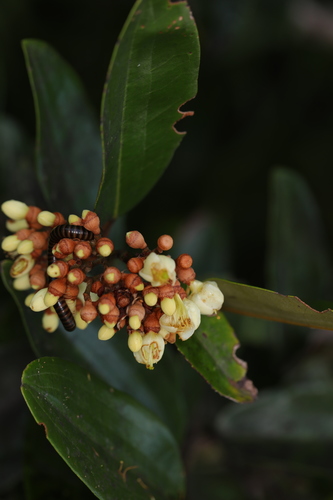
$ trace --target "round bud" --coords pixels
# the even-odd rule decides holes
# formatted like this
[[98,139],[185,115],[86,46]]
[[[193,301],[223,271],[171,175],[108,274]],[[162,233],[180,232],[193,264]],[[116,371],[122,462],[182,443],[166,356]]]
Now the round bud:
[[79,259],[86,259],[91,255],[92,251],[92,249],[90,243],[86,241],[81,241],[75,244],[74,253]]
[[72,215],[69,215],[68,220],[69,224],[78,225],[82,225],[82,219],[78,216],[74,214],[70,214]]
[[143,259],[139,257],[135,257],[128,260],[127,265],[128,270],[132,273],[138,273],[143,267]]
[[52,278],[54,278],[63,277],[67,275],[69,267],[67,263],[61,260],[59,260],[49,265],[47,269],[47,274]]
[[171,316],[175,313],[176,309],[176,304],[175,299],[166,297],[161,300],[161,308],[164,313],[169,316]]
[[157,243],[158,247],[160,251],[167,251],[171,249],[173,245],[173,238],[169,235],[163,235],[158,238]]
[[176,268],[176,271],[178,279],[182,282],[186,284],[189,284],[195,279],[196,275],[196,274],[193,268],[191,266],[190,268],[184,269],[180,268]]
[[112,252],[114,249],[114,245],[112,241],[108,238],[100,238],[97,243],[96,245],[96,249],[99,254],[104,257],[108,257]]
[[77,312],[74,314],[74,318],[76,325],[76,327],[82,330],[86,329],[88,325],[88,323],[83,320],[79,312]]
[[67,278],[68,282],[74,285],[78,285],[82,283],[85,279],[86,277],[85,273],[80,269],[78,268],[74,268],[67,274]]
[[177,267],[184,269],[187,269],[191,267],[193,263],[193,261],[192,257],[188,254],[181,254],[181,255],[177,257],[176,261]]
[[144,285],[142,279],[136,274],[131,274],[133,273],[129,274],[123,274],[123,278],[125,286],[133,293],[138,292],[136,291],[141,291],[144,289]]
[[128,322],[129,325],[132,330],[138,330],[141,326],[141,322],[138,315],[132,315],[134,316],[130,316]]
[[103,278],[106,283],[110,284],[114,284],[119,282],[121,278],[121,273],[119,269],[115,267],[109,267],[104,271],[103,276]]

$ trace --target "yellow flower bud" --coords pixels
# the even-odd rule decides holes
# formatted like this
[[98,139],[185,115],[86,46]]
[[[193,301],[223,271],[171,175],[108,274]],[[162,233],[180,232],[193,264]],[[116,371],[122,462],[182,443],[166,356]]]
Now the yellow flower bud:
[[53,213],[48,211],[41,211],[37,216],[37,222],[43,226],[50,227],[52,227],[55,221],[56,217],[57,216]]
[[76,322],[76,327],[82,330],[86,329],[88,325],[88,323],[82,319],[80,314],[81,313],[77,312],[76,313],[74,316],[75,324]]
[[48,290],[48,288],[47,287],[42,289],[35,293],[30,302],[30,309],[35,312],[43,311],[49,307],[44,303],[44,298]]
[[72,215],[69,215],[68,220],[69,224],[73,224],[74,225],[79,222],[81,222],[81,218],[74,214],[70,214]]
[[33,242],[30,240],[26,239],[26,240],[21,241],[17,248],[17,252],[20,254],[24,255],[29,254],[33,252],[34,248]]
[[49,309],[43,314],[42,321],[42,328],[51,333],[55,331],[58,328],[59,324],[59,318],[57,314],[53,311]]
[[104,325],[99,329],[98,334],[98,339],[101,340],[108,340],[113,337],[116,332],[114,329],[115,328],[109,328],[105,325]]
[[6,227],[9,231],[14,233],[20,230],[21,229],[25,229],[29,227],[28,222],[27,223],[26,219],[20,219],[18,220],[7,220],[6,223]]
[[27,290],[31,288],[29,277],[29,275],[28,274],[24,274],[23,276],[18,277],[13,280],[13,288],[17,290]]
[[129,349],[133,352],[136,352],[140,350],[142,346],[143,342],[141,333],[137,331],[134,331],[129,335],[128,340],[128,345]]
[[176,303],[174,298],[170,298],[166,297],[162,299],[161,304],[161,308],[164,313],[169,316],[172,316],[176,310]]
[[15,200],[8,200],[1,205],[1,209],[4,214],[8,217],[13,220],[17,220],[25,218],[26,215],[29,209],[28,205],[22,202]]
[[152,306],[156,305],[157,301],[158,301],[158,297],[155,293],[151,292],[150,292],[144,296],[144,300],[147,305],[152,307]]
[[21,242],[17,237],[16,234],[14,234],[9,236],[8,236],[3,239],[1,244],[1,248],[6,252],[11,252],[15,251]]
[[[58,301],[59,300],[59,296],[56,296],[52,294],[52,293],[48,291],[45,295],[44,298],[44,302],[46,306],[46,307],[50,307],[55,305]],[[42,290],[44,290],[43,288]]]
[[134,330],[138,330],[140,328],[141,324],[141,322],[138,315],[133,315],[135,316],[131,316],[128,321],[130,327]]

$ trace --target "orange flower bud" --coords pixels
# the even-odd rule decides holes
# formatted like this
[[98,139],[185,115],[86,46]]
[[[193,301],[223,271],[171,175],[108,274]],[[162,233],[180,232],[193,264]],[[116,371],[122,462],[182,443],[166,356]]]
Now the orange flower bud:
[[49,234],[49,233],[45,231],[41,232],[36,232],[36,231],[31,234],[28,238],[33,243],[34,249],[47,249],[47,242]]
[[147,245],[142,234],[138,231],[131,231],[126,234],[126,243],[132,248],[139,249],[143,249],[147,247]]
[[132,273],[138,273],[143,267],[143,259],[139,257],[135,257],[128,260],[127,265],[128,270]]
[[115,297],[113,293],[108,293],[101,296],[98,303],[98,308],[99,312],[103,315],[109,314],[115,307],[117,310],[116,305],[116,301]]
[[144,285],[142,279],[136,274],[131,274],[123,274],[122,277],[124,281],[125,286],[133,293],[138,292],[136,291],[141,291],[144,289]]
[[66,278],[57,278],[50,282],[48,286],[48,292],[53,295],[57,297],[58,297],[62,296],[65,292],[66,288]]
[[83,211],[82,216],[82,222],[84,227],[88,230],[93,232],[93,233],[97,235],[101,233],[100,226],[100,220],[98,216],[95,212],[89,211]]
[[184,300],[187,296],[186,292],[180,285],[176,285],[175,287],[174,285],[174,293],[179,295],[182,300]]
[[89,323],[93,321],[97,316],[98,314],[96,306],[94,305],[92,301],[88,300],[84,303],[86,304],[81,308],[80,313],[81,317],[85,322]]
[[67,282],[66,288],[64,294],[64,298],[73,300],[76,299],[79,293],[79,288],[78,286]]
[[182,282],[186,284],[189,284],[195,279],[196,275],[196,274],[193,268],[191,266],[190,268],[184,269],[180,268],[176,268],[176,271],[178,279]]
[[193,261],[192,257],[188,254],[181,254],[181,255],[177,257],[176,262],[178,268],[187,269],[191,267],[193,263]]
[[159,237],[157,241],[158,249],[161,251],[167,251],[171,249],[173,245],[173,238],[169,235],[163,235]]
[[29,238],[30,235],[36,231],[34,229],[30,229],[24,228],[25,229],[21,229],[16,232],[16,237],[21,241],[22,241]]
[[103,315],[102,316],[102,320],[106,326],[110,327],[114,327],[116,326],[119,319],[120,312],[118,308],[115,305],[114,307],[110,313]]
[[115,292],[116,298],[116,302],[118,307],[120,308],[124,308],[128,306],[132,300],[132,296],[129,291],[123,290],[118,290]]
[[30,254],[33,259],[36,259],[42,255],[43,249],[34,249],[32,253]]
[[100,282],[102,281],[96,281],[92,284],[91,289],[91,291],[96,294],[100,297],[103,294],[105,286]]
[[47,269],[47,273],[50,277],[54,278],[63,277],[67,275],[69,267],[67,263],[61,260],[57,260],[57,261],[49,265]]
[[74,268],[67,274],[67,278],[68,282],[74,285],[78,285],[82,283],[86,277],[85,273],[80,269],[78,268]]
[[45,287],[46,285],[46,278],[45,271],[43,270],[37,270],[37,271],[30,275],[29,281],[31,286],[34,290],[38,290]]
[[115,267],[109,267],[104,271],[103,276],[103,278],[106,283],[110,284],[114,284],[119,282],[122,276],[122,275],[119,269]]
[[103,257],[107,257],[112,253],[114,249],[114,245],[112,241],[108,238],[101,238],[97,241],[96,248],[97,252]]
[[70,255],[73,251],[75,247],[76,242],[74,240],[67,238],[63,238],[55,245],[54,246],[52,250],[53,255],[57,258],[62,258],[65,256]]
[[53,227],[55,227],[59,225],[62,225],[66,223],[66,221],[63,215],[59,212],[53,212],[54,216],[55,214],[55,219],[53,225]]
[[159,295],[160,299],[167,298],[173,298],[175,294],[174,288],[172,285],[168,284],[159,287]]
[[146,314],[146,310],[145,309],[141,304],[137,302],[137,303],[130,305],[128,309],[128,315],[129,317],[134,316],[138,316],[140,320],[141,321],[142,321]]
[[41,211],[41,209],[37,207],[33,206],[29,206],[28,212],[27,213],[25,217],[28,223],[31,228],[38,229],[42,228],[42,226],[38,221],[37,219],[38,215]]
[[86,241],[79,241],[79,242],[75,244],[74,250],[74,254],[80,259],[86,259],[91,255],[92,251],[92,249],[90,243]]
[[147,315],[143,321],[143,325],[145,333],[147,333],[150,331],[157,333],[160,331],[161,327],[159,322],[159,318],[155,311],[154,312]]

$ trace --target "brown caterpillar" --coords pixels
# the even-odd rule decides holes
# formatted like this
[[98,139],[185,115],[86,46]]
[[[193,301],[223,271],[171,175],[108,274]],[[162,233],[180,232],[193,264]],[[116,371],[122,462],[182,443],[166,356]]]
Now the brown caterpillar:
[[[52,252],[54,245],[64,238],[77,239],[89,241],[94,239],[95,234],[81,226],[77,226],[69,224],[64,224],[55,227],[50,234],[48,248],[48,265],[53,264],[56,260]],[[65,329],[68,331],[72,331],[76,328],[76,324],[73,315],[68,306],[65,299],[62,296],[54,306],[56,312]]]

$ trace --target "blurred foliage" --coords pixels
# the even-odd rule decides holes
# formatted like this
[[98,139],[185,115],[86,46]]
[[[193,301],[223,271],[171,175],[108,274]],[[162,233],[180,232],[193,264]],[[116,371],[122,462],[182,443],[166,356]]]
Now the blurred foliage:
[[[298,295],[303,299],[303,288],[311,279],[306,258],[294,274],[294,263],[307,244],[303,239],[297,251],[283,247],[285,272],[274,273],[282,264],[275,261],[269,236],[280,234],[279,244],[289,243],[294,236],[293,226],[286,239],[282,231],[289,221],[284,211],[275,229],[268,226],[268,211],[272,217],[272,171],[276,165],[289,167],[300,175],[314,199],[316,217],[321,221],[324,261],[331,261],[333,244],[332,195],[333,68],[333,3],[289,0],[190,0],[201,38],[202,60],[198,97],[183,108],[195,110],[195,117],[183,121],[177,128],[189,131],[170,166],[153,190],[128,217],[127,227],[142,230],[149,243],[155,241],[162,227],[164,232],[179,235],[177,243],[185,253],[191,237],[195,247],[195,266],[206,274],[198,277],[219,276]],[[216,395],[208,386],[193,397],[183,453],[188,473],[189,499],[259,500],[263,499],[330,500],[333,495],[333,483],[329,468],[333,434],[329,423],[332,417],[332,334],[229,314],[228,318],[242,343],[239,355],[249,363],[249,375],[261,393],[268,388],[269,393],[252,406],[239,408]],[[75,0],[3,0],[0,5],[0,134],[1,198],[24,198],[27,203],[39,202],[36,186],[12,182],[8,176],[10,165],[20,161],[29,170],[32,164],[35,123],[32,98],[20,44],[23,38],[33,37],[46,40],[70,62],[81,77],[98,116],[102,88],[112,48],[133,1],[97,0],[93,3]],[[11,300],[1,287],[1,339],[3,394],[1,420],[8,446],[1,460],[0,497],[5,499],[38,498],[39,492],[30,488],[32,473],[23,486],[23,450],[18,438],[24,434],[24,421],[31,418],[17,397],[19,372],[33,356],[25,340],[20,338],[21,326]],[[315,292],[311,298],[333,301],[331,286],[324,269],[315,270]],[[307,224],[304,230],[308,243],[317,238],[318,225]],[[300,389],[308,396],[300,414],[296,412]],[[184,374],[181,382],[190,381],[188,387],[198,387],[197,379]],[[221,423],[234,419],[233,432],[227,433]],[[250,412],[255,413],[256,433],[252,435]],[[307,433],[294,433],[302,419]],[[238,433],[240,426],[251,435],[248,440]],[[13,359],[13,349],[16,354],[17,369],[5,359]],[[325,437],[318,435],[318,426],[326,429]],[[58,478],[62,464],[51,471]],[[271,404],[277,411],[266,413]],[[15,148],[23,140],[24,148]],[[302,211],[296,218],[303,221]]]

